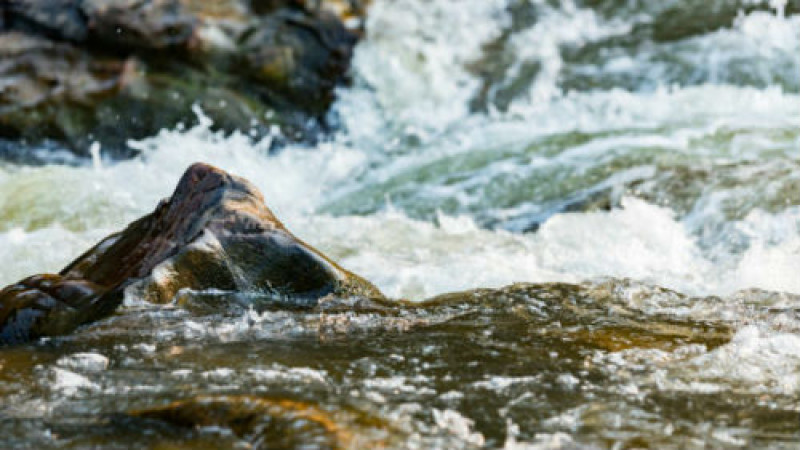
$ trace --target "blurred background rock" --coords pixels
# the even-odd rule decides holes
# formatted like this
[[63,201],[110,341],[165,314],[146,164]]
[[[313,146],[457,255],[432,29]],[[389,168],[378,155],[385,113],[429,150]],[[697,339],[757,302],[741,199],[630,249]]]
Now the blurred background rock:
[[261,138],[277,125],[282,139],[312,141],[327,128],[325,114],[332,101],[334,87],[345,80],[352,51],[360,33],[364,9],[360,1],[230,0],[207,2],[196,0],[10,0],[0,3],[0,157],[33,163],[32,147],[61,148],[86,157],[90,143],[99,142],[106,156],[129,157],[135,154],[126,141],[153,135],[159,130],[191,125],[198,120],[191,107],[196,104],[213,121],[215,128],[227,131],[240,130]]

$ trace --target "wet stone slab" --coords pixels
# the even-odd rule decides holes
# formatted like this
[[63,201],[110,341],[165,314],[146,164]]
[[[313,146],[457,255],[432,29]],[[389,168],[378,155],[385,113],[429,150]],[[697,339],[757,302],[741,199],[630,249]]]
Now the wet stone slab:
[[[123,446],[132,438],[146,445],[232,445],[246,442],[257,446],[278,432],[289,446],[349,447],[352,442],[389,446],[498,447],[507,442],[544,442],[568,435],[568,442],[607,446],[617,443],[634,446],[692,446],[707,441],[721,445],[790,441],[797,438],[795,394],[705,376],[697,361],[731,347],[738,323],[712,317],[720,299],[690,297],[619,279],[599,283],[526,285],[449,294],[420,303],[330,299],[311,310],[287,311],[254,295],[230,294],[230,301],[189,309],[173,304],[154,307],[131,299],[116,315],[68,336],[0,351],[3,379],[0,430],[4,444],[35,443],[56,447]],[[640,301],[674,294],[670,307],[685,302],[707,310],[708,318],[697,318],[644,306]],[[184,307],[193,295],[224,297],[223,293],[183,293]],[[763,293],[740,294],[740,301]]]

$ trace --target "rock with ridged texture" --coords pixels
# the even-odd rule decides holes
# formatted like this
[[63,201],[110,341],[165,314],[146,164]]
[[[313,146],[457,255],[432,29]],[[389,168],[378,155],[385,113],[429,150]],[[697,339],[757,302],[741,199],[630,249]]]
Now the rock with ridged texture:
[[0,344],[16,344],[40,337],[67,334],[82,324],[96,320],[112,313],[119,303],[120,297],[111,290],[88,281],[79,279],[70,279],[54,274],[41,274],[29,277],[5,288],[0,293]]
[[202,290],[213,289],[262,293],[285,307],[312,307],[325,296],[383,298],[382,294],[368,281],[342,268],[318,251],[291,234],[266,206],[262,195],[250,182],[208,165],[196,163],[185,172],[172,196],[161,202],[153,212],[132,223],[125,229],[106,238],[70,264],[57,275],[43,275],[29,278],[0,291],[0,343],[16,343],[40,337],[64,334],[85,323],[97,320],[112,313],[128,288],[137,296],[156,303],[168,302],[182,289]]

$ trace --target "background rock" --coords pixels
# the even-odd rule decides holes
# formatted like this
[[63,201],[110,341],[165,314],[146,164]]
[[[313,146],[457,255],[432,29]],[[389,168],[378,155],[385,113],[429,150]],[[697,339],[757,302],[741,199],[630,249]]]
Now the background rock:
[[104,154],[122,158],[134,154],[125,141],[153,135],[161,129],[193,124],[197,119],[190,108],[196,104],[213,120],[215,128],[227,131],[242,130],[261,137],[277,125],[289,140],[313,140],[326,129],[324,116],[333,99],[333,88],[344,81],[360,25],[356,16],[363,13],[363,7],[335,2],[302,2],[291,0],[260,1],[231,0],[210,3],[193,0],[9,0],[0,11],[0,141],[24,144],[14,149],[58,143],[81,155],[88,155],[88,145],[100,141]]

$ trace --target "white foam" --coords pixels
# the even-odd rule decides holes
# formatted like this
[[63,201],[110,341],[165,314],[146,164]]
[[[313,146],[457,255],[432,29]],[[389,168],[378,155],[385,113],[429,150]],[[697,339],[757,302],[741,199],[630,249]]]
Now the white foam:
[[524,97],[515,99],[515,102],[537,103],[550,100],[561,93],[557,85],[558,78],[563,65],[563,61],[560,52],[562,46],[569,45],[577,46],[606,37],[628,33],[631,29],[631,23],[616,21],[604,23],[593,10],[578,8],[572,0],[560,2],[559,8],[543,8],[541,16],[534,26],[513,35],[511,43],[515,53],[514,64],[509,71],[508,78],[515,79],[523,66],[533,61],[539,62],[541,67],[535,82]]
[[507,422],[506,433],[507,437],[503,445],[503,450],[553,450],[567,448],[577,447],[576,443],[570,435],[562,432],[550,433],[536,433],[532,441],[521,441],[517,439],[520,433],[520,427],[508,418]]
[[670,210],[650,205],[640,200],[625,198],[622,209],[610,212],[558,215],[544,224],[535,239],[541,244],[542,259],[550,266],[563,273],[576,273],[586,277],[610,276],[625,277],[658,282],[670,286],[691,289],[705,282],[704,275],[710,268],[681,224],[675,221]]
[[98,353],[88,352],[83,352],[79,353],[76,353],[62,357],[57,360],[58,365],[68,369],[83,371],[95,372],[102,371],[108,368],[109,360],[106,356]]
[[800,389],[800,336],[793,333],[785,333],[763,330],[753,324],[739,329],[730,342],[708,353],[694,358],[690,363],[694,368],[695,377],[713,383],[723,379],[725,384],[732,384],[734,389],[749,392],[795,395]]
[[10,284],[30,275],[40,273],[56,273],[72,260],[112,231],[101,227],[83,232],[76,232],[68,230],[58,223],[48,227],[32,231],[28,231],[20,227],[16,227],[4,233],[0,231],[0,259],[3,263],[3,267],[0,271],[0,285]]
[[306,367],[296,367],[288,368],[280,366],[274,366],[271,368],[254,368],[248,369],[248,373],[254,377],[258,382],[284,383],[288,382],[299,383],[326,385],[330,384],[326,372]]
[[800,293],[800,276],[798,276],[798,267],[800,267],[800,237],[794,237],[775,245],[767,245],[759,244],[751,246],[743,255],[737,267],[733,278],[735,285],[740,288],[754,287],[784,292]]
[[465,417],[455,410],[450,409],[440,410],[433,407],[432,412],[436,424],[441,430],[446,431],[454,435],[464,442],[476,446],[483,446],[485,443],[485,438],[481,433],[472,431],[474,421]]
[[64,369],[54,367],[50,369],[51,378],[48,382],[48,389],[59,392],[63,395],[69,397],[77,395],[88,392],[100,391],[100,386],[93,382],[88,378],[75,372]]
[[352,63],[356,77],[356,88],[340,92],[340,99],[336,107],[349,131],[349,137],[358,142],[379,142],[375,138],[383,135],[383,128],[388,126],[408,135],[415,135],[424,139],[431,133],[438,133],[454,122],[470,115],[468,104],[478,86],[478,82],[466,69],[466,64],[480,57],[481,46],[500,34],[502,28],[509,20],[505,0],[487,0],[478,2],[401,0],[376,2],[371,7],[366,21],[367,39],[357,47]]

